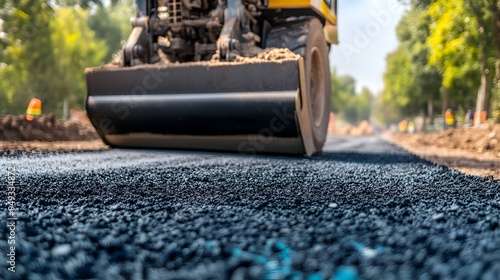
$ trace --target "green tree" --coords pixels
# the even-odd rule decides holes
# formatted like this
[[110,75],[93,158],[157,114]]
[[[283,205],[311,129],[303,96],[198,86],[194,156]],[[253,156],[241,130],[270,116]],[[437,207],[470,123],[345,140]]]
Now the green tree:
[[427,44],[427,39],[430,34],[431,17],[428,15],[427,6],[421,3],[407,13],[401,20],[397,28],[397,32],[398,38],[402,45],[406,50],[412,65],[411,66],[414,75],[414,87],[408,87],[415,91],[412,93],[405,93],[412,97],[412,102],[416,108],[420,111],[420,115],[424,115],[425,110],[431,124],[433,119],[434,113],[435,101],[438,97],[441,84],[441,74],[439,69],[429,64],[428,61],[430,50]]
[[110,2],[113,6],[114,5],[121,0],[112,0],[108,1],[102,0],[56,0],[56,2],[60,5],[66,6],[81,7],[85,9],[86,9],[92,6],[101,6],[105,4],[106,2]]
[[[397,35],[400,43],[397,49],[387,56],[387,67],[384,76],[384,80],[385,88],[381,97],[377,100],[376,105],[377,117],[381,120],[390,120],[399,119],[418,114],[422,116],[427,115],[432,123],[434,113],[435,101],[439,96],[439,92],[441,83],[441,74],[438,68],[433,66],[429,65],[428,60],[430,50],[427,44],[427,39],[430,33],[429,27],[431,23],[431,19],[427,12],[427,4],[420,1],[412,1],[412,8],[402,18],[397,28]],[[390,112],[391,116],[387,118],[383,116],[383,112]]]
[[103,59],[105,62],[109,62],[112,58],[113,54],[117,53],[121,49],[122,45],[126,40],[132,29],[129,20],[134,14],[134,7],[133,0],[123,0],[119,1],[115,1],[115,4],[106,6],[104,5],[99,6],[89,17],[88,21],[90,28],[94,31],[96,38],[102,41],[105,41],[108,49]]
[[393,103],[387,101],[385,96],[383,92],[378,93],[373,102],[373,115],[376,121],[382,124],[386,124],[395,123],[401,120],[401,112],[400,108]]
[[332,75],[332,91],[333,95],[332,100],[332,111],[336,113],[340,118],[352,124],[357,125],[360,121],[369,119],[371,114],[372,102],[373,97],[368,88],[364,87],[358,95],[356,92],[356,80],[352,77],[347,75],[345,76],[338,76],[335,70]]
[[371,91],[366,87],[362,87],[361,91],[356,97],[356,106],[358,118],[358,121],[367,120],[369,120],[372,113],[373,95]]
[[33,96],[37,96],[43,100],[43,112],[56,112],[60,115],[63,99],[69,99],[70,105],[82,107],[85,89],[83,69],[88,66],[96,66],[101,64],[107,49],[106,44],[95,39],[93,31],[87,25],[88,12],[79,7],[49,6],[53,3],[40,0],[24,0],[18,1],[2,0],[0,13],[2,20],[2,30],[0,56],[0,112],[18,114],[24,112],[29,101]]
[[[481,51],[479,64],[481,73],[481,85],[478,91],[477,103],[476,110],[482,110],[483,106],[487,109],[497,110],[497,118],[500,123],[500,87],[497,82],[500,78],[500,0],[486,0],[480,1],[464,0],[467,7],[473,14],[479,26],[479,34]],[[493,82],[493,95],[488,94],[491,81]],[[490,70],[495,69],[492,81]]]
[[[449,107],[463,111],[476,106],[476,110],[481,110],[484,103],[489,108],[491,95],[487,94],[491,83],[500,79],[500,70],[496,71],[497,80],[493,80],[491,73],[494,68],[500,49],[500,15],[498,11],[500,7],[500,0],[458,0],[454,1],[440,0],[412,0],[404,2],[410,5],[408,12],[402,19],[398,27],[397,32],[400,45],[397,50],[387,58],[387,70],[384,77],[386,87],[382,97],[377,102],[377,113],[380,108],[390,108],[399,112],[400,117],[416,114],[415,108],[423,109],[427,99],[427,115],[432,118],[434,106],[434,101],[442,92],[442,112]],[[381,105],[381,100],[389,104]]]
[[398,108],[398,114],[402,117],[418,113],[418,106],[414,103],[419,97],[415,81],[415,73],[410,55],[404,45],[400,45],[394,52],[388,55],[387,60],[387,67],[384,76],[384,82],[385,88],[383,93],[384,101],[391,104],[394,108]]
[[[42,98],[50,94],[51,82],[56,78],[45,74],[54,72],[54,65],[53,46],[50,38],[51,32],[50,21],[53,16],[53,10],[44,0],[27,0],[15,1],[7,0],[2,3],[2,14],[4,35],[6,44],[2,51],[2,67],[0,67],[0,94],[5,103],[0,104],[2,112],[23,113],[31,97],[36,95]],[[50,111],[52,103],[47,104]]]
[[[431,28],[432,32],[428,39],[428,44],[432,51],[430,57],[430,63],[442,69],[443,73],[444,100],[443,109],[444,111],[449,92],[459,84],[462,88],[468,84],[476,84],[477,92],[476,111],[482,111],[484,107],[489,107],[487,93],[492,80],[489,73],[493,67],[494,60],[493,35],[492,29],[493,27],[491,10],[487,7],[491,1],[480,1],[458,0],[454,1],[436,0],[430,5],[429,13],[434,22]],[[462,83],[467,78],[473,79],[476,83]],[[469,93],[474,91],[470,88]]]
[[356,82],[354,78],[350,76],[339,76],[336,74],[336,70],[333,71],[331,81],[332,79],[332,111],[338,114],[344,111],[346,105],[351,97],[355,95],[355,84]]
[[107,51],[105,43],[95,39],[94,33],[88,26],[86,21],[88,12],[78,7],[60,7],[56,12],[56,16],[52,18],[51,26],[53,30],[51,38],[54,46],[53,50],[57,72],[57,79],[52,85],[54,93],[51,97],[59,101],[57,105],[61,109],[63,100],[67,99],[72,107],[76,106],[82,108],[86,88],[83,69],[90,66],[97,66],[101,64]]

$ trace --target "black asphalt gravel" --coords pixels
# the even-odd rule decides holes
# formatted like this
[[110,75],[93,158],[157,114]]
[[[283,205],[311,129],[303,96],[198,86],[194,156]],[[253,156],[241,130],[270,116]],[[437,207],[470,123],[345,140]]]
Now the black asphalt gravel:
[[[2,208],[0,216],[4,225],[0,227],[1,279],[312,279],[500,279],[500,183],[492,179],[469,176],[426,162],[374,137],[330,138],[323,154],[310,158],[177,151],[125,150],[117,149],[100,152],[3,154],[0,158]],[[14,180],[16,204],[14,238],[8,226],[8,187]],[[15,273],[8,270],[12,244],[7,243],[15,239]]]

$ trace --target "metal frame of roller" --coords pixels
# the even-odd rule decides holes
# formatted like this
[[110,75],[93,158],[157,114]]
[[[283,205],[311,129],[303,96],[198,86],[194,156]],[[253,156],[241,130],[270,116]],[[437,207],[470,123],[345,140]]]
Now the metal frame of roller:
[[[126,57],[127,47],[135,46],[148,36],[138,31],[133,32],[124,48],[124,61],[134,61],[134,65],[110,66],[86,69],[88,93],[86,103],[89,118],[106,144],[115,147],[189,149],[227,151],[245,153],[272,153],[298,155],[311,155],[320,151],[325,140],[330,100],[328,56],[327,45],[321,22],[313,17],[303,17],[293,22],[283,22],[267,27],[266,38],[259,46],[263,47],[287,47],[301,57],[271,61],[232,62],[233,55],[245,55],[248,48],[241,36],[235,36],[234,30],[224,33],[228,22],[227,17],[216,47],[222,61],[215,63],[201,61],[165,64],[135,63],[145,54],[128,52],[132,59]],[[232,42],[236,41],[238,48],[220,42],[225,35]],[[228,0],[226,4],[237,4],[242,2]],[[305,33],[308,39],[300,41]],[[288,28],[295,34],[288,34]]]

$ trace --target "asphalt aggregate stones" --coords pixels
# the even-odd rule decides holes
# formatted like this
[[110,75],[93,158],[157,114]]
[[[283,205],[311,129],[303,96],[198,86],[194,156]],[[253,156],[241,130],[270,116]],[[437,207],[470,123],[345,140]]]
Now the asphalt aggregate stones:
[[[0,183],[3,209],[0,213],[4,226],[0,226],[1,279],[325,279],[500,279],[500,183],[491,179],[469,176],[422,160],[375,137],[337,137],[329,139],[322,154],[311,158],[184,151],[116,149],[98,152],[19,152],[0,155]],[[7,188],[12,177],[15,181],[16,224],[15,229],[15,272],[9,271],[9,240]]]

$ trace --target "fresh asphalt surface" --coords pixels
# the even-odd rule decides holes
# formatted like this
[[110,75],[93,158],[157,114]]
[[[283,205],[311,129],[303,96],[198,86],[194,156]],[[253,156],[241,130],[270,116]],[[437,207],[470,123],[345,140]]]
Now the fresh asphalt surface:
[[0,216],[4,222],[0,229],[1,279],[308,279],[500,279],[500,183],[491,179],[469,176],[426,162],[374,137],[328,139],[323,155],[309,158],[178,151],[116,149],[102,152],[3,154],[0,158],[2,187],[7,185],[7,169],[15,168],[17,211],[18,218],[15,230],[16,273],[9,272],[6,256],[9,252],[7,219],[6,186],[1,192],[4,209]]

